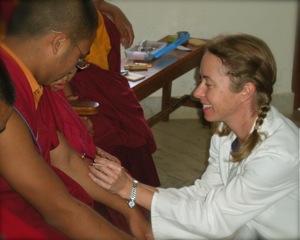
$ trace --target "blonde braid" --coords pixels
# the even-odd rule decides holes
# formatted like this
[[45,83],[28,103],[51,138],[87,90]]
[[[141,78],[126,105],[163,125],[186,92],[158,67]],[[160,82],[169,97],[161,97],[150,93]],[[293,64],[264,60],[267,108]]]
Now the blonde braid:
[[233,159],[233,162],[239,162],[249,156],[255,147],[257,145],[262,141],[262,137],[265,137],[265,134],[259,131],[260,126],[262,125],[264,120],[267,115],[267,113],[270,109],[270,104],[263,104],[265,105],[261,105],[259,110],[257,119],[255,124],[254,129],[245,141],[245,142],[242,143],[238,152],[232,152],[231,155]]

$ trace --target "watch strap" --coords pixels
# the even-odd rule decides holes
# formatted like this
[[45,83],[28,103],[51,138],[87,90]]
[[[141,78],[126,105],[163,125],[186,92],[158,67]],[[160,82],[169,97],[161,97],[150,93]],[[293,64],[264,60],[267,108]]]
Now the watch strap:
[[137,192],[137,186],[138,182],[137,180],[133,180],[133,184],[131,192],[129,202],[128,200],[128,205],[131,209],[132,208],[137,204],[135,203]]

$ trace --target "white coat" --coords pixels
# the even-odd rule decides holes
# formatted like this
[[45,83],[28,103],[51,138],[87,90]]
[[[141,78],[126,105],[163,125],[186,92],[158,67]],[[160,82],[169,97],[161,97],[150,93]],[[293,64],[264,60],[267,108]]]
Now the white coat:
[[216,239],[220,238],[253,239],[257,237],[269,239],[299,239],[299,129],[272,106],[266,117],[260,131],[266,133],[267,137],[260,143],[246,159],[239,163],[231,163],[230,158],[231,145],[236,136],[232,135],[221,137],[214,135],[211,140],[209,164],[201,179],[196,180],[194,185],[177,189],[161,189],[154,195],[151,207],[151,219],[154,239],[179,239],[183,240],[194,239]]

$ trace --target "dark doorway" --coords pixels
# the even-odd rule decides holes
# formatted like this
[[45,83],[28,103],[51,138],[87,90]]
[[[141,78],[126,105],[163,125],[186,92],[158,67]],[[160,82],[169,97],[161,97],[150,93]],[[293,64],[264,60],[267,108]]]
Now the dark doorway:
[[295,42],[295,46],[294,61],[293,74],[292,89],[294,93],[294,110],[298,110],[300,107],[300,42],[300,5],[298,1],[298,10],[296,36]]

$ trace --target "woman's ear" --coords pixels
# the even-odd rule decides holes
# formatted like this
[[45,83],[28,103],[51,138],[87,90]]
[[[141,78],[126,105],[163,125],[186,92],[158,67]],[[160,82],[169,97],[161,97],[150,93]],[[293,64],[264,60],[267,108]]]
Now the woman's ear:
[[245,84],[241,93],[242,97],[246,100],[250,99],[252,97],[256,90],[256,88],[254,84],[250,82],[249,82],[245,83]]

